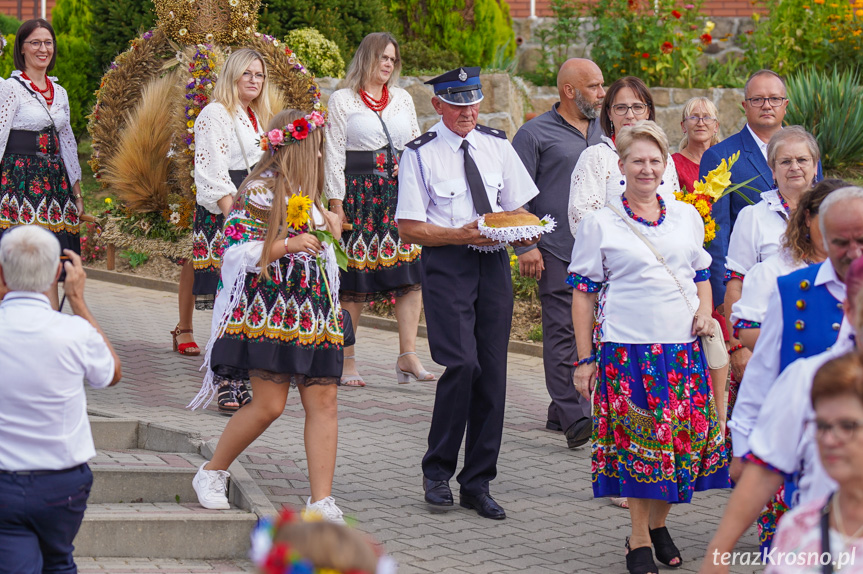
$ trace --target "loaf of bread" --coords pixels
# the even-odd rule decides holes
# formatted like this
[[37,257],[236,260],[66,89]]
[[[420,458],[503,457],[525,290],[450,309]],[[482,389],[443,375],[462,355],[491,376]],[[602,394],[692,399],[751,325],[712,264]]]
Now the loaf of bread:
[[484,215],[484,222],[487,227],[494,228],[516,227],[525,226],[537,226],[541,225],[540,219],[536,215],[525,212],[497,212]]

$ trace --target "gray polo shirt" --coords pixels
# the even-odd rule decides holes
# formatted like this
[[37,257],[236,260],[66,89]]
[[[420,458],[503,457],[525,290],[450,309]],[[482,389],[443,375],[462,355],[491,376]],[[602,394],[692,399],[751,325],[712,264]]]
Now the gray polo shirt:
[[[525,123],[514,136],[512,145],[541,192],[524,207],[541,218],[548,213],[556,220],[556,228],[552,233],[542,235],[538,245],[565,263],[570,260],[574,240],[568,226],[568,206],[572,173],[581,153],[586,147],[600,143],[602,132],[598,119],[590,120],[587,137],[565,120],[558,112],[559,101],[551,110]],[[533,248],[516,248],[516,253],[521,254]]]

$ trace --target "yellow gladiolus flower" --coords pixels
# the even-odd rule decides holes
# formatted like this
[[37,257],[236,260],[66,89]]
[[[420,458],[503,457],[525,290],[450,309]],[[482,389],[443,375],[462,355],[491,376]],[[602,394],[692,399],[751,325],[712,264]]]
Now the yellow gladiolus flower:
[[308,223],[310,217],[308,211],[312,202],[310,198],[304,195],[296,194],[290,198],[288,202],[286,222],[294,229],[298,230]]

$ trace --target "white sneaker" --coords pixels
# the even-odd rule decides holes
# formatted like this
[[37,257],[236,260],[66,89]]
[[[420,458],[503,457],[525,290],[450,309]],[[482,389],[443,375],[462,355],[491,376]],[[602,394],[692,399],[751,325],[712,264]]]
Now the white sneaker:
[[311,497],[308,498],[305,513],[310,514],[317,515],[329,522],[342,525],[346,524],[341,510],[336,505],[333,496],[328,496],[314,503],[311,502]]
[[226,496],[227,484],[227,480],[230,475],[227,471],[219,470],[207,470],[203,467],[208,463],[204,462],[199,469],[193,480],[193,487],[197,495],[199,502],[204,508],[225,510],[230,509],[230,505]]

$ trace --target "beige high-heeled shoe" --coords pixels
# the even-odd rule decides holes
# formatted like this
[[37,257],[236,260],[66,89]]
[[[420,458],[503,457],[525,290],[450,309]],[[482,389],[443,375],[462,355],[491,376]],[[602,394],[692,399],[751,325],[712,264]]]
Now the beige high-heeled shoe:
[[[400,369],[397,361],[395,368],[398,384],[405,384],[410,383],[411,379],[412,378],[418,381],[428,382],[436,380],[436,376],[432,373],[424,369],[417,373]],[[406,352],[398,355],[399,358],[409,355],[416,355],[416,352]]]

